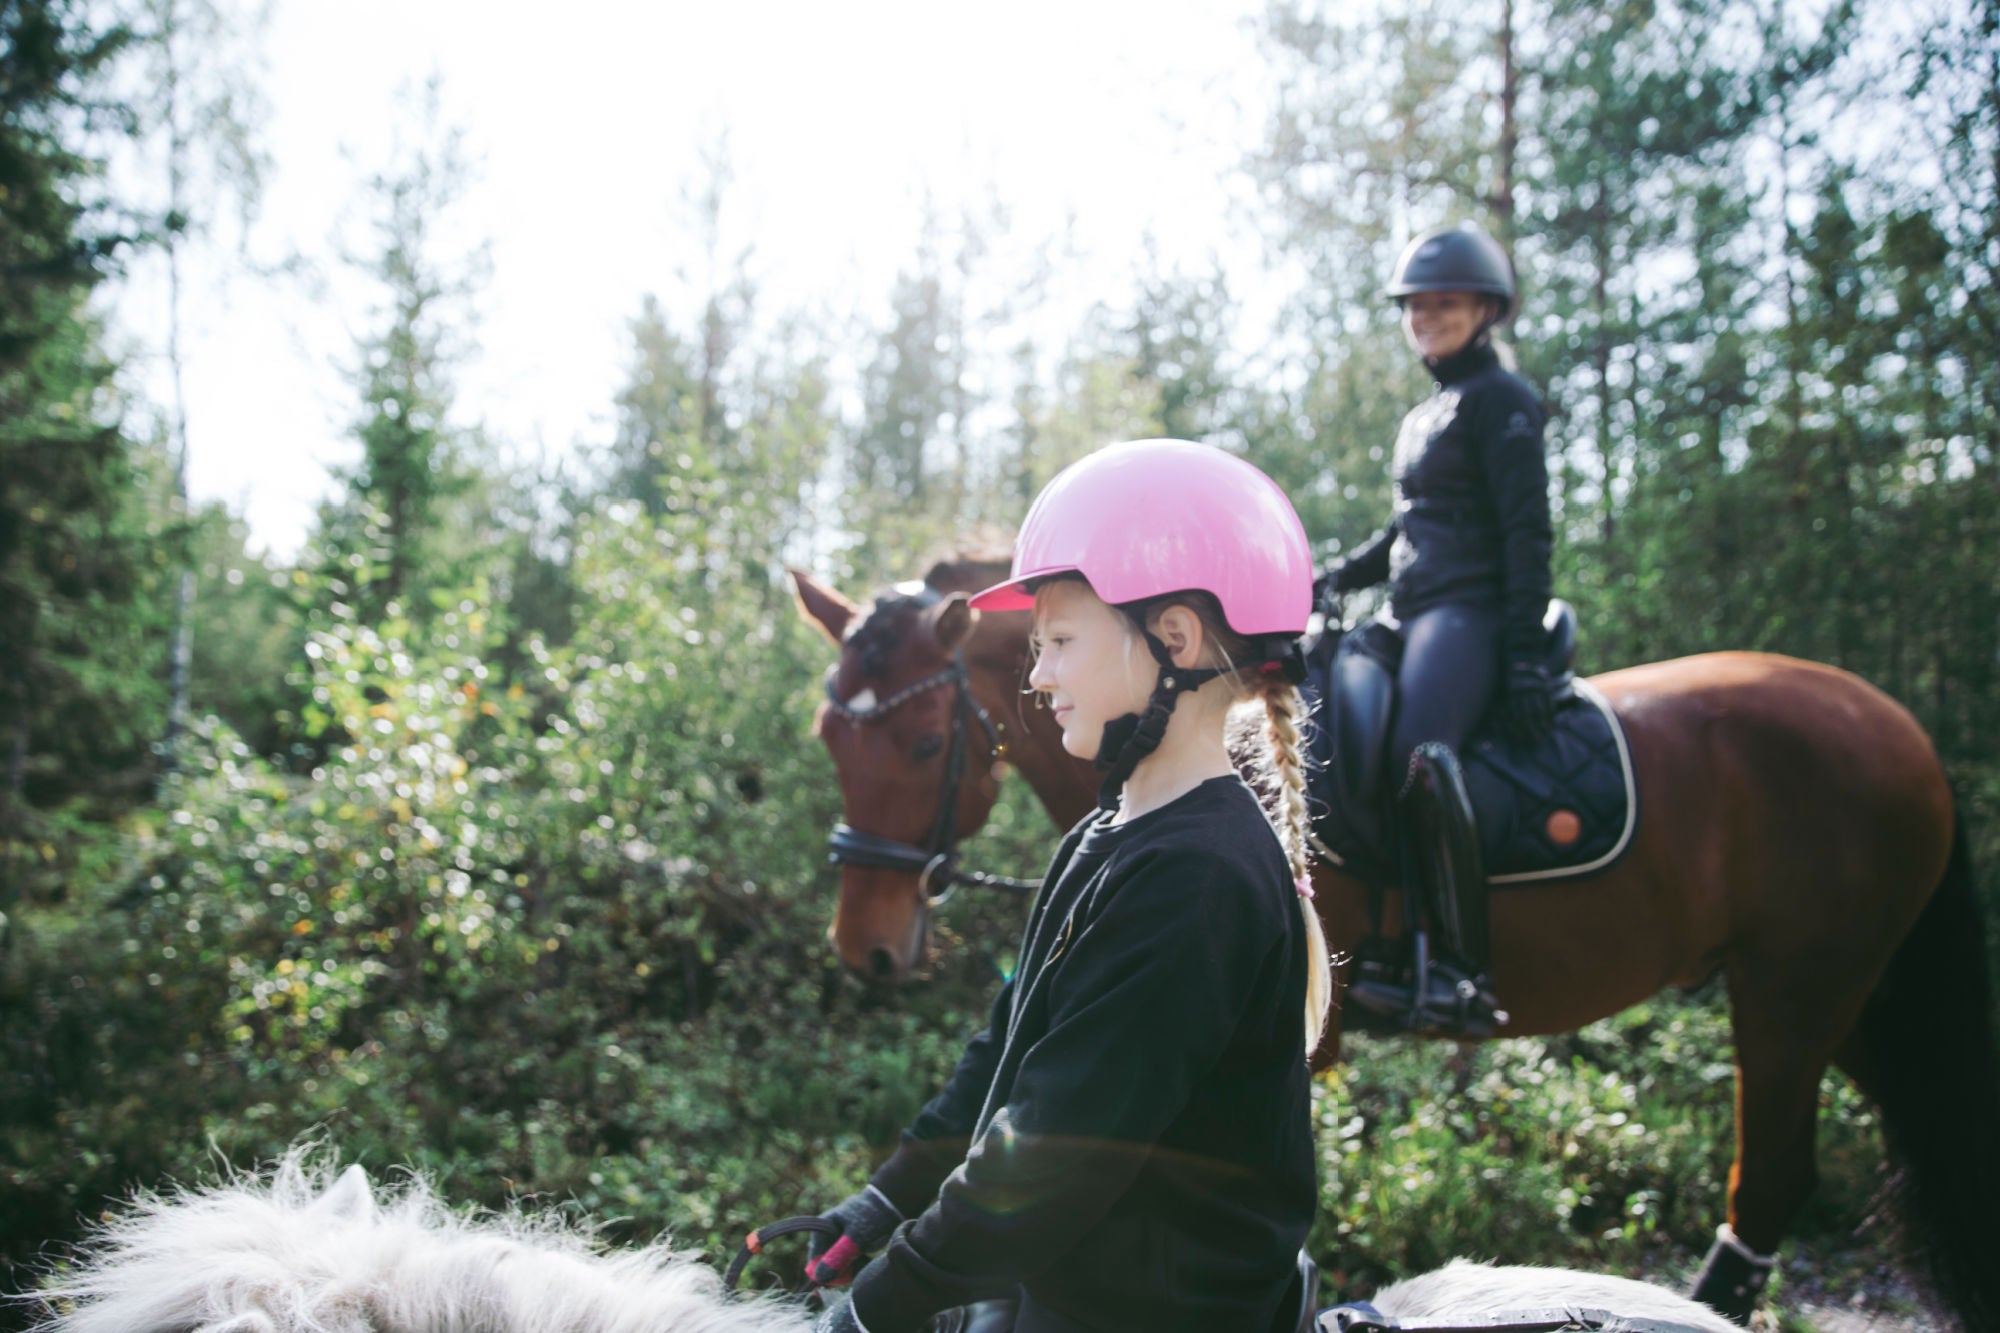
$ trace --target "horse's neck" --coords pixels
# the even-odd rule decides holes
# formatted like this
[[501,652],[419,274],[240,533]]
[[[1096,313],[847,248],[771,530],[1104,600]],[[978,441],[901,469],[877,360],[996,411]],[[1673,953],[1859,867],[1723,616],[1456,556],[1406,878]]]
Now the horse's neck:
[[924,575],[926,585],[942,593],[963,592],[976,593],[1006,580],[1011,572],[1011,563],[1008,558],[961,557],[937,562]]
[[990,716],[1001,728],[1006,747],[1005,760],[1021,774],[1058,827],[1069,829],[1096,804],[1098,780],[1092,763],[1072,757],[1062,746],[1061,731],[1050,713],[1022,691],[1029,664],[1024,635],[1016,653],[989,651],[981,654],[974,670],[974,691]]
[[[1071,828],[1096,805],[1101,780],[1091,762],[1073,757],[1061,747],[1060,731],[1049,727],[1050,734],[1037,733],[1038,743],[1032,749],[1024,744],[1018,758],[1010,751],[1010,758],[1057,825],[1065,830]],[[1041,709],[1028,711],[1029,717],[1048,717]]]

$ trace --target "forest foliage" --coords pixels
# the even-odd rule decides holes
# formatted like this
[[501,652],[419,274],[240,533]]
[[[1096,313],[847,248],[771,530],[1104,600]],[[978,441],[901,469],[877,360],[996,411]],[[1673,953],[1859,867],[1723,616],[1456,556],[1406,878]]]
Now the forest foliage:
[[[1104,441],[1161,434],[1216,440],[1279,478],[1326,555],[1363,539],[1387,513],[1387,452],[1399,414],[1428,388],[1374,292],[1400,244],[1423,225],[1470,218],[1507,240],[1522,275],[1521,368],[1548,395],[1559,590],[1580,607],[1587,670],[1728,647],[1787,652],[1853,669],[1908,704],[1938,743],[1973,833],[1990,923],[2000,917],[2000,335],[2000,9],[1993,0],[1802,5],[1781,0],[1417,0],[1368,8],[1276,0],[1260,22],[1277,105],[1262,142],[1245,147],[1274,258],[1306,276],[1274,327],[1247,333],[1223,273],[1139,272],[1061,346],[999,345],[971,295],[988,220],[939,221],[858,356],[803,315],[767,311],[750,276],[719,262],[714,195],[682,239],[719,277],[688,310],[637,292],[613,428],[559,472],[523,470],[453,411],[462,295],[482,280],[476,257],[437,251],[435,217],[454,206],[457,146],[444,130],[372,180],[378,316],[352,349],[356,458],[295,559],[256,555],[238,516],[180,498],[171,442],[134,426],[91,302],[97,285],[183,224],[110,198],[98,162],[131,119],[108,74],[144,36],[66,0],[0,0],[0,1044],[0,1287],[123,1190],[264,1159],[315,1133],[377,1167],[405,1161],[441,1172],[453,1198],[571,1204],[627,1239],[669,1232],[714,1251],[754,1222],[822,1207],[851,1189],[949,1067],[1007,962],[1019,906],[961,898],[924,985],[881,995],[844,978],[823,940],[833,890],[821,843],[840,802],[810,723],[830,648],[795,615],[781,567],[808,562],[860,596],[959,546],[1002,547],[1028,498],[1062,464]],[[1461,1052],[1370,1042],[1319,1085],[1324,1209],[1314,1245],[1340,1283],[1360,1286],[1464,1252],[1632,1269],[1685,1270],[1718,1220],[1730,1146],[1726,1017],[1701,995],[1656,1001],[1576,1036]],[[1881,1185],[1868,1107],[1829,1079],[1821,1191],[1802,1243],[1841,1250]],[[982,866],[1033,874],[1053,831],[1016,788],[974,845]],[[181,571],[193,571],[191,725],[162,762]]]

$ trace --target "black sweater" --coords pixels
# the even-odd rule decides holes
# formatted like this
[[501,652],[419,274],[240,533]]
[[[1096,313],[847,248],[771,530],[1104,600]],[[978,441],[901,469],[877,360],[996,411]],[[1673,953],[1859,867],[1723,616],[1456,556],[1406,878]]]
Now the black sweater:
[[1019,1290],[1025,1329],[1271,1330],[1296,1318],[1289,1283],[1316,1204],[1303,1017],[1307,954],[1302,916],[1284,855],[1252,792],[1235,776],[1212,779],[1160,809],[1114,828],[1103,811],[1086,818],[1063,841],[1027,924],[1017,969],[943,1091],[924,1108],[873,1182],[910,1218],[854,1283],[854,1310],[870,1333],[912,1333],[940,1309]]
[[1405,620],[1435,606],[1455,602],[1497,606],[1503,610],[1506,660],[1538,660],[1543,637],[1541,624],[1550,594],[1552,529],[1543,438],[1545,412],[1529,384],[1502,367],[1491,344],[1479,344],[1434,365],[1438,391],[1404,416],[1392,461],[1396,505],[1390,523],[1350,556],[1338,582],[1342,589],[1366,587],[1390,580],[1394,613]]

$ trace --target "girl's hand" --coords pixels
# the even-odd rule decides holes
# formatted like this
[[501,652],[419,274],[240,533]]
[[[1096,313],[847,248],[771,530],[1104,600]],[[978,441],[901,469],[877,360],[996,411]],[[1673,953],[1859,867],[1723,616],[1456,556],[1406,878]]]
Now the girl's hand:
[[804,1273],[810,1281],[819,1286],[839,1285],[850,1280],[869,1254],[880,1248],[903,1219],[901,1215],[880,1190],[869,1184],[822,1215],[841,1226],[841,1234],[824,1254],[808,1261]]

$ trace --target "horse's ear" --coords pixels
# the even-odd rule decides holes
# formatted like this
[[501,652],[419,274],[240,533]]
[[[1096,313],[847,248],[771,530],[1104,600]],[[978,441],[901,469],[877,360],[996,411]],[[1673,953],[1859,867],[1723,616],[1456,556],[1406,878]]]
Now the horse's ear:
[[969,636],[978,619],[978,613],[970,607],[967,593],[954,592],[928,611],[925,618],[941,649],[948,653],[957,651]]
[[312,1211],[337,1219],[363,1221],[373,1216],[374,1202],[367,1173],[358,1163],[349,1166],[339,1177],[311,1206]]
[[787,573],[793,585],[796,600],[802,616],[815,625],[837,646],[841,644],[845,631],[857,609],[836,591],[820,583],[805,571],[787,565]]

